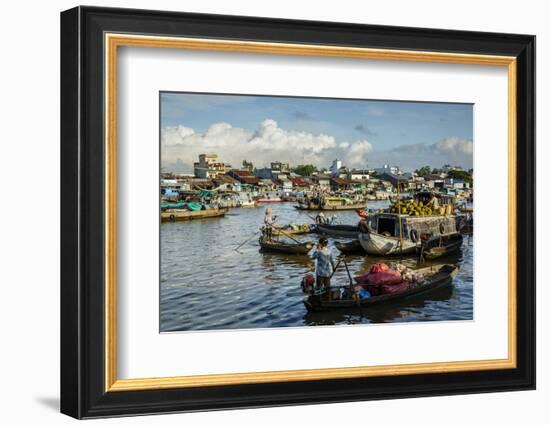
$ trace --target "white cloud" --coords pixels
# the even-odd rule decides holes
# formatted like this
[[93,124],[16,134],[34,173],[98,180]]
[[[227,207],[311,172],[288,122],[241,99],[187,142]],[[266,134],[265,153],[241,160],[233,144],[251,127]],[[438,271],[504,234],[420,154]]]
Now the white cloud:
[[470,169],[473,165],[473,141],[455,137],[449,137],[432,144],[424,143],[411,144],[399,146],[390,150],[373,152],[370,157],[370,164],[380,164],[389,163],[399,165],[402,169],[409,170],[413,170],[422,166],[427,165],[434,167],[440,167],[445,164],[457,165]]
[[193,129],[182,126],[162,128],[161,135],[163,168],[168,169],[175,166],[178,161],[178,169],[182,168],[181,163],[186,165],[186,169],[181,171],[191,171],[193,162],[197,160],[199,154],[213,152],[218,154],[222,161],[229,163],[236,167],[241,165],[243,158],[251,161],[257,166],[261,167],[274,160],[288,161],[293,164],[304,163],[312,163],[320,167],[328,166],[333,159],[337,158],[341,159],[350,166],[357,166],[366,165],[366,155],[372,151],[372,145],[366,140],[357,141],[352,143],[345,142],[338,144],[334,137],[324,134],[313,134],[308,132],[289,130],[279,127],[278,123],[271,119],[264,119],[255,132],[233,127],[229,124],[223,122],[212,124],[204,134],[196,133]]
[[367,166],[376,167],[388,163],[399,165],[403,170],[413,170],[424,165],[439,167],[446,163],[471,168],[473,164],[473,145],[472,141],[456,137],[450,137],[432,144],[424,143],[403,145],[392,149],[375,151],[367,139],[338,142],[334,136],[321,133],[315,134],[304,131],[290,130],[280,127],[274,119],[264,119],[255,131],[234,127],[228,123],[222,122],[214,123],[203,133],[198,133],[193,129],[185,126],[167,127],[162,128],[161,135],[162,148],[161,152],[163,169],[186,172],[192,172],[193,162],[197,161],[199,153],[217,153],[222,161],[231,164],[235,167],[240,167],[244,159],[251,161],[258,167],[266,166],[273,160],[287,161],[293,164],[311,163],[320,167],[327,167],[336,158],[340,159],[349,167],[363,168]]

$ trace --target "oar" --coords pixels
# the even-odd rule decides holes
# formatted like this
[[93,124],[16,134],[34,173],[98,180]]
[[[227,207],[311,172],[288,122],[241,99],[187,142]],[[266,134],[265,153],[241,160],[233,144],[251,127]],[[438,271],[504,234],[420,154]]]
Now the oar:
[[242,254],[239,250],[239,248],[243,246],[245,244],[253,237],[257,235],[259,231],[256,231],[248,238],[242,243],[237,247],[236,246],[235,251],[240,252],[238,253]]

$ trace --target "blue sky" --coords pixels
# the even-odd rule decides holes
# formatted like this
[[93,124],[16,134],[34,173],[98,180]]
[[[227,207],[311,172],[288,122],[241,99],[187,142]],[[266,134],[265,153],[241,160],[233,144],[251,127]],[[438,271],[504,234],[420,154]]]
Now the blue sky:
[[377,167],[390,162],[409,170],[423,165],[440,166],[445,162],[468,167],[472,166],[473,106],[468,104],[435,103],[259,96],[196,94],[162,92],[161,97],[161,121],[164,165],[177,164],[185,169],[194,159],[188,155],[196,155],[197,150],[218,150],[236,165],[240,165],[239,154],[263,166],[273,159],[288,160],[294,163],[312,162],[321,167],[329,165],[332,155],[351,162],[353,166]]

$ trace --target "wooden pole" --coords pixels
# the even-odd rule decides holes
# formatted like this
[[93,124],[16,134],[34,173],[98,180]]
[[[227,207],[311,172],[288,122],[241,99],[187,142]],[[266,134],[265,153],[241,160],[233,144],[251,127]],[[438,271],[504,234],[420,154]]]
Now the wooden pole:
[[399,186],[399,179],[397,182],[398,208],[398,212],[399,216],[398,215],[399,228],[400,248],[400,252],[401,260],[402,262],[403,254],[402,250],[403,246],[402,222],[401,215],[401,200]]
[[242,243],[237,247],[235,248],[235,252],[236,251],[240,253],[239,248],[243,246],[246,243],[253,237],[257,235],[259,231],[256,231],[248,238]]

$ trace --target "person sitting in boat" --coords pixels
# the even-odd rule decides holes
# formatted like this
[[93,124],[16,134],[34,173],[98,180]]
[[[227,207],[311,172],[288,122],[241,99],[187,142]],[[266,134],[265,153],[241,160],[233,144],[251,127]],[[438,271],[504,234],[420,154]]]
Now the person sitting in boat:
[[330,291],[330,281],[334,268],[334,260],[331,252],[328,247],[328,240],[325,238],[321,238],[314,251],[312,254],[312,258],[316,259],[316,289],[323,289],[326,291]]
[[266,208],[264,218],[264,222],[263,233],[265,237],[268,241],[271,241],[273,233],[273,225],[277,218],[277,216],[272,215],[272,209],[270,208]]
[[332,225],[338,224],[337,223],[337,216],[333,214],[330,219],[329,224]]
[[320,212],[316,217],[315,221],[317,225],[318,224],[327,224],[328,222],[328,221],[325,217],[324,213],[322,212]]

